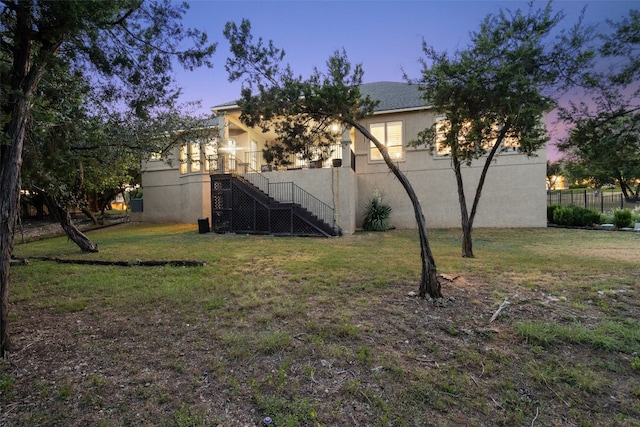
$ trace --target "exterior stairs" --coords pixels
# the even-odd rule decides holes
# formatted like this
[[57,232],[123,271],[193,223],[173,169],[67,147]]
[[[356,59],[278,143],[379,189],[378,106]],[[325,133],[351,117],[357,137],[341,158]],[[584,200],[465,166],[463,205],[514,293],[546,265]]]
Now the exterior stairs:
[[[315,236],[324,237],[339,236],[340,232],[335,226],[326,223],[333,220],[333,209],[297,187],[292,183],[286,183],[295,191],[287,191],[287,195],[283,197],[281,191],[273,191],[280,196],[278,201],[275,196],[269,195],[269,188],[276,185],[265,183],[266,178],[262,177],[262,183],[258,187],[242,175],[225,173],[211,175],[212,228],[214,232],[221,233],[230,232],[237,233],[297,236]],[[281,187],[283,183],[276,184]],[[313,213],[314,207],[317,212]]]

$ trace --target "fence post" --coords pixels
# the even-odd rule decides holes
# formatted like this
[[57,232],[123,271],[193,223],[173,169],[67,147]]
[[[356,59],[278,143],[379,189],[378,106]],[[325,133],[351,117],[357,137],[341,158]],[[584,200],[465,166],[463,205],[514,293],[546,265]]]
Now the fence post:
[[620,208],[621,210],[624,209],[624,200],[623,195],[624,194],[620,193]]
[[601,194],[600,200],[601,210],[600,208],[601,213],[604,213],[604,196],[605,195]]
[[584,193],[584,208],[587,209],[588,209],[587,202],[587,191],[585,188]]

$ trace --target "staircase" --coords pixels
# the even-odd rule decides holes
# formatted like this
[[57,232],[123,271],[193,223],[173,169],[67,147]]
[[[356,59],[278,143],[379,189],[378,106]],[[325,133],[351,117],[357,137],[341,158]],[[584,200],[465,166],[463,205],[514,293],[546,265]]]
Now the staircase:
[[212,228],[214,232],[223,233],[225,232],[301,236],[339,236],[339,231],[335,226],[333,209],[293,183],[270,183],[263,175],[256,173],[241,175],[225,173],[211,175]]

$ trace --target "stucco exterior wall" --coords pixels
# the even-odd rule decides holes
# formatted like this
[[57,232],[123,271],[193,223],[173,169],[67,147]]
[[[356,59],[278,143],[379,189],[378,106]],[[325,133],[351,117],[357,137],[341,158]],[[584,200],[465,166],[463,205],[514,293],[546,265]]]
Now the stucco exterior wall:
[[261,173],[272,183],[293,182],[297,185],[329,206],[335,208],[335,219],[343,234],[353,234],[357,226],[356,217],[357,187],[357,178],[353,170],[348,167],[338,167],[334,168],[315,168]]
[[146,164],[143,170],[142,178],[143,196],[143,212],[132,216],[132,220],[147,222],[156,222],[197,223],[198,218],[211,217],[210,177],[208,173],[180,175],[177,165],[171,166],[159,161],[155,161]]
[[[545,148],[539,150],[536,157],[529,158],[518,153],[502,153],[492,162],[487,175],[474,224],[475,227],[546,227],[546,196],[545,192],[546,162]],[[449,157],[432,155],[426,148],[406,148],[404,159],[396,163],[408,178],[419,198],[428,227],[439,228],[460,227],[460,210],[456,182]],[[382,192],[383,200],[393,208],[389,224],[399,228],[412,228],[416,226],[414,211],[406,192],[384,163],[370,161],[369,142],[359,132],[355,138],[356,168],[358,175],[358,197],[356,219],[361,227],[365,206],[372,196],[375,187]],[[366,120],[365,125],[383,121],[402,120],[404,124],[404,142],[405,148],[410,141],[416,139],[418,132],[432,124],[436,118],[433,114],[425,111],[399,113],[395,115],[374,116]],[[467,203],[470,209],[484,161],[484,157],[468,167],[463,166],[463,173]]]

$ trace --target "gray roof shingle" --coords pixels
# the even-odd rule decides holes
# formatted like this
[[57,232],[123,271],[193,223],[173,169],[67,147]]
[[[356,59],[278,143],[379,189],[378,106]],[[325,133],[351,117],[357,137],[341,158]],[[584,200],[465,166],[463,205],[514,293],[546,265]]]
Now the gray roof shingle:
[[[383,81],[384,82],[365,83],[360,86],[361,94],[368,95],[374,100],[380,101],[374,112],[383,112],[400,110],[426,108],[427,106],[417,85],[411,85],[407,83]],[[226,110],[237,106],[237,101],[232,101],[211,107],[215,110],[219,109]]]
[[360,90],[363,95],[368,95],[374,100],[381,101],[374,111],[378,112],[409,109],[424,108],[426,105],[418,86],[400,82],[391,82],[385,81],[383,82],[367,83],[360,85]]

